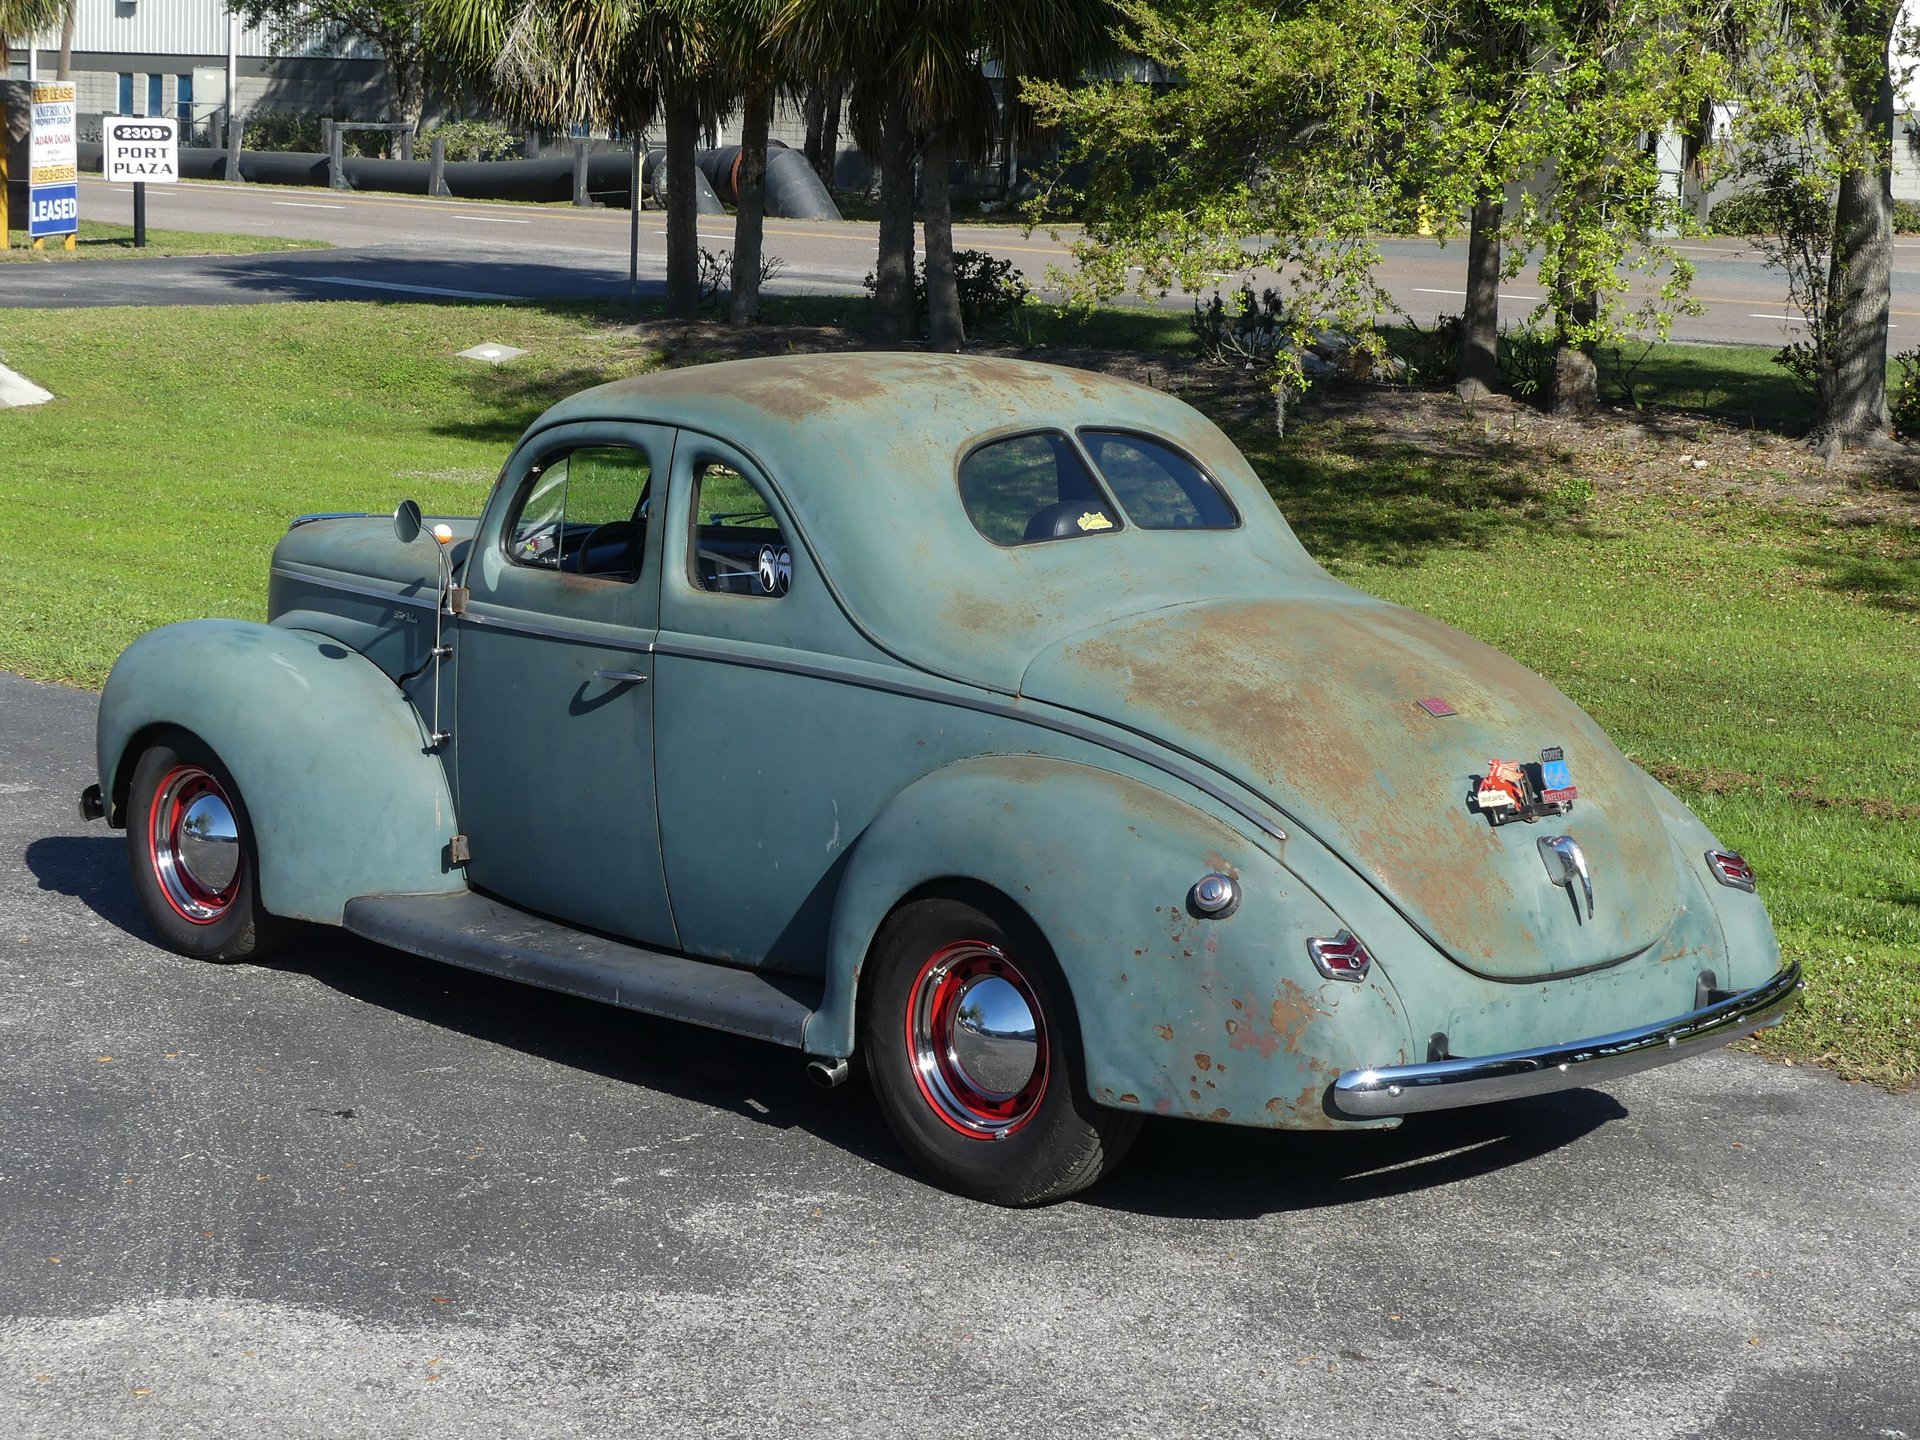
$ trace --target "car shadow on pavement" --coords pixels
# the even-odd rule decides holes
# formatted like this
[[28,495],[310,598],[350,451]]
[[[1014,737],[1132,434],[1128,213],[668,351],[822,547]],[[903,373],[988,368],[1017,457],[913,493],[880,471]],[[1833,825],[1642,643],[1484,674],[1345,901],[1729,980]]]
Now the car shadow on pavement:
[[[780,1129],[797,1128],[853,1156],[901,1175],[917,1175],[889,1133],[867,1086],[858,1079],[825,1093],[808,1082],[798,1052],[418,959],[337,930],[314,926],[264,964],[309,978],[340,994],[419,1022],[626,1085],[639,1086]],[[1399,1129],[1341,1133],[1287,1133],[1149,1118],[1136,1148],[1107,1180],[1072,1202],[1130,1213],[1185,1218],[1247,1218],[1284,1211],[1322,1209],[1458,1183],[1534,1159],[1571,1144],[1628,1112],[1600,1091],[1576,1091],[1412,1118]],[[146,941],[153,938],[126,878],[125,845],[117,836],[49,836],[28,844],[24,859],[44,890],[72,896],[114,926]]]
[[30,842],[24,853],[25,864],[45,891],[71,896],[116,927],[151,943],[157,938],[147,923],[128,878],[126,843],[121,835],[61,835],[44,837]]
[[1132,1155],[1111,1179],[1085,1198],[1092,1204],[1129,1212],[1185,1218],[1247,1218],[1284,1211],[1325,1209],[1450,1185],[1531,1161],[1572,1144],[1629,1112],[1614,1097],[1592,1089],[1572,1091],[1409,1117],[1397,1129],[1336,1133],[1281,1132],[1168,1121],[1151,1121]]

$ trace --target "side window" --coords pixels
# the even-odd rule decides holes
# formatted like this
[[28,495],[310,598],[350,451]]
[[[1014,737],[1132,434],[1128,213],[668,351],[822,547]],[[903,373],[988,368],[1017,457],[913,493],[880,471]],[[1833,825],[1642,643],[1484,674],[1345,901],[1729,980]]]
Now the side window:
[[966,456],[959,469],[959,489],[966,514],[981,534],[998,546],[1012,546],[1113,531],[1119,527],[1119,513],[1088,472],[1086,466],[1067,437],[1056,432],[1039,432],[981,444]]
[[1215,482],[1191,459],[1163,442],[1129,432],[1084,430],[1079,436],[1131,521],[1142,529],[1232,529],[1238,525],[1238,517]]
[[515,564],[630,582],[638,577],[644,543],[651,464],[645,451],[621,446],[585,446],[544,456],[530,470],[518,507],[507,528],[507,552]]
[[696,588],[713,593],[776,599],[789,593],[792,575],[791,551],[772,510],[756,485],[734,469],[716,461],[704,461],[696,470],[689,555],[689,579]]

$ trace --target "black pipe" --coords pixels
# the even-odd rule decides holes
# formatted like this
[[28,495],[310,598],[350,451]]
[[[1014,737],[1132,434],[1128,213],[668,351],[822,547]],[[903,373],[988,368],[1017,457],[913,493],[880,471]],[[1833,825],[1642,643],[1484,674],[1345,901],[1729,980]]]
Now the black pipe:
[[[573,196],[573,157],[562,155],[534,160],[448,162],[443,170],[450,195],[473,200],[564,201]],[[767,168],[767,214],[782,218],[839,220],[839,212],[800,152],[778,145],[769,148]],[[257,184],[326,187],[328,178],[324,153],[243,151],[239,158],[240,179]],[[347,189],[428,195],[431,162],[347,156],[342,167]],[[592,197],[617,206],[629,203],[630,153],[615,149],[588,155],[588,191]],[[737,145],[701,152],[696,174],[698,213],[723,214],[727,210],[710,177],[718,171],[727,181],[723,192],[731,197]],[[179,152],[179,174],[186,179],[225,178],[226,149],[182,148]],[[665,151],[649,150],[644,161],[644,187],[664,205]],[[83,141],[78,147],[80,168],[96,172],[102,168],[102,145]]]

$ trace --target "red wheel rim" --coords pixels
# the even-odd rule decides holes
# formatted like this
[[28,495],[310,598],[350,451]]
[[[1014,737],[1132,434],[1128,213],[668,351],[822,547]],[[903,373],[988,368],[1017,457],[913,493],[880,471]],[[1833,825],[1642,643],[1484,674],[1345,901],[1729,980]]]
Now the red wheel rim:
[[1050,1077],[1050,1048],[1044,1011],[1032,984],[1000,948],[974,939],[944,945],[923,963],[910,989],[905,1014],[906,1043],[916,1084],[930,1108],[948,1127],[972,1139],[1001,1139],[1019,1130],[1037,1113]]
[[181,918],[197,926],[217,923],[231,907],[241,887],[243,862],[234,805],[217,780],[202,767],[182,762],[168,771],[155,789],[147,826],[149,856],[162,897]]

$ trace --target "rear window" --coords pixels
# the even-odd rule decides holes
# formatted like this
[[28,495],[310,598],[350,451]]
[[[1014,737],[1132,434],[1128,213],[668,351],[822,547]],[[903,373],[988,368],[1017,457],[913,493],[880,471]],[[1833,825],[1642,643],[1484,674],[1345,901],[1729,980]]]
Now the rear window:
[[1220,488],[1194,461],[1165,443],[1135,433],[1084,429],[1079,436],[1131,523],[1143,529],[1232,529],[1238,525],[1238,516]]
[[963,505],[973,525],[996,545],[1013,546],[1115,531],[1121,524],[1117,508],[1092,477],[1070,438],[1057,432],[1038,432],[990,442],[970,452],[959,467],[959,486]]

